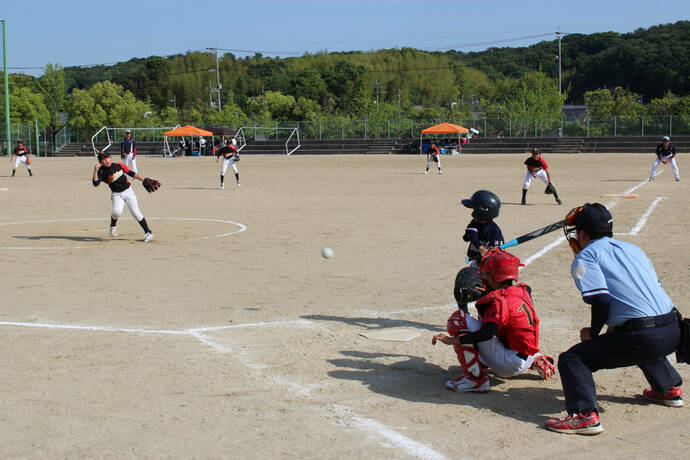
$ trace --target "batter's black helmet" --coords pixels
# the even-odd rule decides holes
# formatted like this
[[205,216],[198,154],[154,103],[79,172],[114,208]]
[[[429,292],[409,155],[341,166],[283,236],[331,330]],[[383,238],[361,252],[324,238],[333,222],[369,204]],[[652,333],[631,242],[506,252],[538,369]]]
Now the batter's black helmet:
[[491,191],[485,190],[480,190],[475,192],[470,199],[463,199],[462,204],[466,207],[474,209],[472,213],[472,217],[478,220],[488,220],[498,217],[501,204],[499,197]]

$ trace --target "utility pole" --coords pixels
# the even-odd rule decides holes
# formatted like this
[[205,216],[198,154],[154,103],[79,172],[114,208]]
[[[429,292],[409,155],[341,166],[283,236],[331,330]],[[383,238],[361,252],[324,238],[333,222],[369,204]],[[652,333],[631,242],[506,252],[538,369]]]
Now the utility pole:
[[219,63],[218,50],[215,50],[216,58],[216,74],[217,84],[216,88],[217,92],[218,110],[220,113],[221,109],[221,91],[222,87],[220,82],[219,71]]
[[377,79],[375,82],[376,100],[377,110],[377,114],[379,110],[378,106],[379,102],[379,96],[380,84]]
[[174,111],[176,111],[176,96],[177,95],[173,94],[173,99],[171,101],[173,104]]
[[561,72],[561,44],[562,36],[560,32],[561,31],[557,32],[556,33],[556,37],[558,40],[558,88],[559,94],[562,94]]
[[[219,58],[218,54],[219,48],[206,48],[207,50],[215,52],[216,64],[215,72],[216,74],[216,86],[213,91],[217,92],[217,106],[219,113],[221,110],[221,92],[222,86],[220,82],[219,65]],[[211,104],[212,107],[215,104]]]
[[6,20],[0,20],[3,25],[3,57],[5,104],[6,139],[7,153],[9,156],[11,149],[11,124],[10,115],[9,92],[8,67],[7,57]]

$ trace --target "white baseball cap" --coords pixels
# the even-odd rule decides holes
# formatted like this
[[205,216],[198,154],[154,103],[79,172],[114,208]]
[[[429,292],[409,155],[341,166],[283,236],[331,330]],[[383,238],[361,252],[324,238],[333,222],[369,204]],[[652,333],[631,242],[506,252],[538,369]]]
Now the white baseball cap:
[[669,136],[663,136],[662,141],[670,141],[670,140]]

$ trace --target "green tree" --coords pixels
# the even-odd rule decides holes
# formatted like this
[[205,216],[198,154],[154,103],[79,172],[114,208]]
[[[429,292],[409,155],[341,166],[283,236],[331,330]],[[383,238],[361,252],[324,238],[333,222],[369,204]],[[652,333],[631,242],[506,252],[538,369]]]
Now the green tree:
[[148,111],[145,103],[136,99],[132,93],[113,83],[107,82],[97,83],[87,90],[75,89],[72,93],[71,103],[67,106],[70,119],[70,125],[87,133],[92,132],[105,125],[109,126],[132,127],[144,124],[143,114]]
[[513,132],[525,134],[533,133],[536,128],[538,134],[551,130],[556,126],[560,124],[563,105],[567,96],[567,91],[559,95],[556,81],[540,71],[526,73],[521,79],[519,86],[511,96],[507,97],[504,112],[505,116],[518,121]]
[[42,94],[48,111],[50,115],[49,123],[54,133],[58,125],[59,114],[64,111],[67,99],[67,88],[65,80],[65,73],[63,67],[59,64],[52,64],[48,63],[45,68],[44,73],[38,80],[37,85]]
[[23,87],[15,90],[10,95],[10,116],[11,120],[16,122],[33,123],[36,119],[41,127],[47,125],[50,119],[50,114],[44,103],[43,98],[40,94],[33,92],[27,87]]

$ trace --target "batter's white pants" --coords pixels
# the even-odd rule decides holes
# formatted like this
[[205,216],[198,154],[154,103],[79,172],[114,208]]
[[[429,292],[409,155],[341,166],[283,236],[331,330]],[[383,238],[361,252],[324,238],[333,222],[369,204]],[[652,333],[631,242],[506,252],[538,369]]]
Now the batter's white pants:
[[[426,169],[428,170],[434,161],[434,156],[430,156],[428,160],[426,165]],[[439,155],[436,156],[437,161],[437,165],[439,172],[441,169],[440,155]]]
[[531,171],[527,171],[523,184],[523,189],[528,190],[530,186],[531,182],[535,177],[540,179],[543,182],[548,185],[549,181],[545,170],[542,169],[536,172],[534,177]]
[[124,163],[127,167],[136,173],[137,173],[136,159],[132,153],[128,153],[130,154],[125,154]]
[[236,175],[237,173],[238,175],[238,170],[235,164],[235,162],[234,158],[224,158],[223,161],[221,171],[221,175],[225,175],[229,164]]
[[28,164],[26,155],[21,155],[23,156],[16,156],[15,161],[13,168],[15,170],[17,169],[20,163],[23,163],[24,165],[27,169],[31,169],[31,168],[30,164]]
[[[506,348],[500,340],[494,336],[491,340],[476,343],[479,353],[481,362],[493,370],[498,376],[505,377],[510,377],[524,373],[530,368],[535,358],[541,354],[538,353],[529,357],[525,360],[517,356],[517,352],[513,350]],[[481,322],[470,315],[466,313],[467,326],[470,332],[478,331],[481,327]]]
[[[670,163],[672,167],[674,174],[676,178],[679,178],[679,171],[676,162],[674,157],[673,159],[670,155],[668,156],[662,156],[663,161],[664,160],[669,160],[670,158]],[[662,160],[661,160],[657,157],[658,158],[654,161],[650,177],[653,178],[659,165],[662,164]]]
[[114,192],[111,194],[112,206],[112,219],[117,220],[121,217],[125,204],[127,204],[130,212],[137,222],[140,222],[144,217],[139,208],[137,199],[131,187],[126,190],[118,193]]

